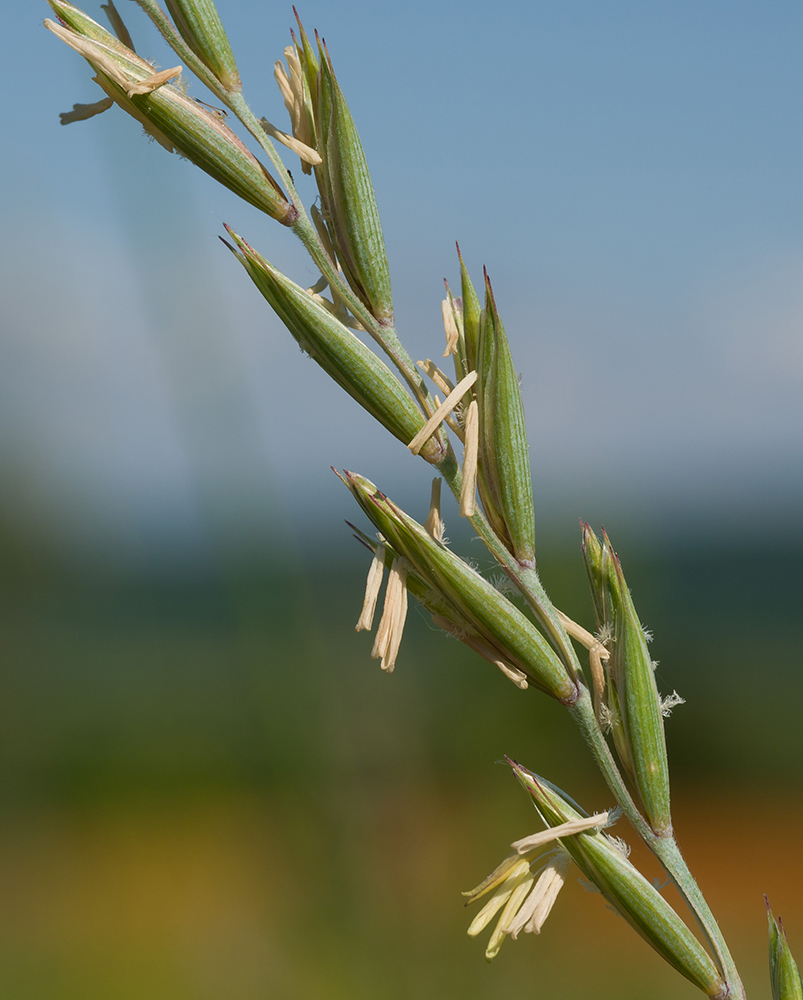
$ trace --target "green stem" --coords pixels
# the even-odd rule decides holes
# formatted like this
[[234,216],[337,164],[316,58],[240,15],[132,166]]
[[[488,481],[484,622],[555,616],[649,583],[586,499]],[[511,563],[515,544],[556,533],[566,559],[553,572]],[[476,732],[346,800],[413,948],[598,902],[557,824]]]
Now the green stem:
[[[744,989],[737,969],[721,931],[701,891],[684,860],[673,835],[657,836],[638,809],[619,770],[597,720],[591,696],[586,686],[580,680],[578,698],[568,710],[586,741],[605,781],[628,820],[674,881],[701,929],[728,987],[728,1000],[744,1000]],[[533,610],[568,669],[578,678],[583,677],[576,654],[535,571],[518,563],[496,536],[483,513],[479,509],[470,520],[478,535],[500,565],[512,578]],[[455,495],[459,497],[462,477],[455,458],[451,456],[438,467]]]
[[721,931],[709,906],[682,856],[674,835],[658,836],[650,827],[634,803],[614,760],[609,746],[602,733],[594,711],[591,697],[586,687],[582,685],[580,697],[568,710],[585,739],[606,782],[628,820],[671,877],[693,914],[715,957],[729,990],[728,1000],[744,1000],[744,989],[737,969]]
[[669,837],[660,841],[652,848],[655,854],[672,877],[681,894],[697,920],[714,951],[729,990],[728,995],[729,1000],[745,1000],[745,991],[738,970],[715,918],[705,898],[687,864],[674,837]]

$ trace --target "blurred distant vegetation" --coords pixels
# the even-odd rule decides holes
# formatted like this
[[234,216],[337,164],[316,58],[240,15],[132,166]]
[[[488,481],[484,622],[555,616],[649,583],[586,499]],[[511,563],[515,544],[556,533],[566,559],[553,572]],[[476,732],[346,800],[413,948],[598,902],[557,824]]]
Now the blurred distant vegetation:
[[[352,630],[361,601],[367,557],[362,549],[286,560],[286,565],[242,566],[224,558],[217,570],[189,576],[128,574],[121,568],[65,564],[6,535],[2,547],[3,663],[0,738],[0,778],[7,796],[39,794],[67,799],[204,785],[268,788],[322,777],[341,767],[378,775],[413,767],[466,776],[506,753],[520,756],[536,767],[576,773],[584,756],[559,708],[537,693],[519,693],[483,661],[432,627],[422,609],[413,604],[397,672],[387,678],[369,658],[371,639]],[[798,722],[803,695],[803,579],[800,550],[768,547],[707,548],[679,544],[648,550],[619,549],[644,624],[653,631],[660,689],[687,698],[668,724],[673,773],[679,778],[714,775],[780,782],[803,774],[803,747]],[[579,550],[542,551],[539,571],[559,607],[591,627],[590,605]]]

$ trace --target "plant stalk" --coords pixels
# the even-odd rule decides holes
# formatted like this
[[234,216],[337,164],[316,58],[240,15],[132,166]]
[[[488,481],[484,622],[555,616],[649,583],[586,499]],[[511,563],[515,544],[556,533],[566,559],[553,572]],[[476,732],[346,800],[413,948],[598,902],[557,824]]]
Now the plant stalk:
[[[589,689],[580,680],[577,700],[567,708],[590,749],[606,783],[630,823],[673,880],[695,918],[714,956],[728,988],[727,1000],[745,1000],[744,987],[723,935],[709,906],[688,867],[673,835],[659,836],[653,831],[637,807],[619,770],[598,723]],[[478,511],[469,519],[481,539],[494,557],[515,583],[543,626],[548,638],[568,668],[581,678],[582,674],[576,654],[534,569],[520,565],[495,535],[483,513]],[[459,498],[462,475],[454,457],[450,456],[438,467],[455,496]]]
[[744,1000],[744,989],[737,969],[721,931],[709,906],[683,858],[673,834],[659,837],[650,827],[636,806],[627,788],[597,721],[589,690],[583,685],[578,699],[568,710],[584,737],[607,784],[630,823],[671,877],[693,914],[716,959],[719,968],[728,987],[727,1000]]

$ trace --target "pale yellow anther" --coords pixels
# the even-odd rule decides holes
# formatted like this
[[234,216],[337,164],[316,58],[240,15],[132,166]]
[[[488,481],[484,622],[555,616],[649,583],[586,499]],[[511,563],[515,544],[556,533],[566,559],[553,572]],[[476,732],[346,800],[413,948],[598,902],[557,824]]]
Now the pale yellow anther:
[[473,371],[461,380],[458,384],[442,403],[438,405],[435,411],[423,427],[410,442],[407,447],[414,454],[418,454],[421,449],[426,442],[438,428],[447,414],[451,413],[477,379],[477,372]]
[[509,935],[516,939],[521,932],[539,933],[554,904],[563,885],[571,859],[561,847],[551,851],[541,868],[533,873],[530,862],[515,855],[508,857],[475,889],[466,894],[470,903],[488,892],[496,890],[471,923],[467,933],[473,937],[482,931],[498,912],[502,911],[487,946],[486,957],[489,961],[497,954],[505,937]]
[[[529,863],[524,860],[509,859],[514,863],[506,869],[503,876],[494,884],[498,886],[497,890],[475,917],[469,926],[468,935],[474,937],[484,929],[503,905],[508,901],[513,890],[520,885],[523,880],[529,876]],[[462,894],[470,897],[469,903],[483,893],[475,891]],[[492,887],[490,886],[482,891],[487,891]]]
[[526,873],[529,869],[529,863],[524,861],[517,853],[508,857],[489,875],[477,886],[471,890],[462,892],[463,896],[468,897],[465,905],[468,905],[499,886],[507,879],[517,873]]
[[429,358],[423,361],[419,360],[416,363],[438,387],[446,396],[453,391],[455,387],[453,382],[444,374],[438,366],[433,363]]
[[578,641],[588,649],[591,649],[598,641],[595,636],[574,621],[562,612],[556,609],[556,612],[565,630],[570,636]]
[[283,98],[286,109],[291,116],[291,120],[295,121],[295,98],[289,77],[281,61],[277,60],[274,65],[274,76]]
[[[395,597],[397,604],[394,619],[394,625],[390,635],[386,651],[380,662],[381,669],[389,673],[393,672],[399,651],[408,609],[408,595],[406,585],[407,569],[400,565],[396,571],[398,581],[396,585],[397,591]],[[389,587],[391,584],[393,571],[391,571],[391,579],[389,579]]]
[[383,613],[379,623],[371,653],[372,659],[381,659],[385,656],[388,646],[390,633],[392,626],[392,614],[391,607],[389,603],[389,593],[390,589],[388,585],[386,589],[385,600],[383,607]]
[[548,917],[560,891],[565,883],[565,871],[553,870],[551,879],[546,884],[543,891],[543,895],[539,900],[530,919],[523,928],[525,932],[539,934],[543,925]]
[[274,127],[263,118],[262,122],[263,128],[276,139],[298,154],[302,161],[302,169],[307,174],[311,173],[311,167],[322,162],[320,155],[313,149],[314,141],[308,111],[305,104],[303,75],[296,47],[291,45],[285,48],[284,53],[287,64],[287,71],[280,61],[275,62],[274,75],[291,120],[292,138]]
[[539,934],[565,882],[565,875],[569,860],[564,856],[560,856],[545,868],[534,885],[531,892],[518,911],[502,930],[516,940],[520,932]]
[[355,628],[356,631],[371,630],[375,610],[384,573],[385,557],[385,546],[381,541],[375,549],[373,559],[368,574],[364,599],[361,615]]
[[525,674],[515,668],[510,666],[501,660],[493,660],[494,663],[504,675],[518,687],[525,691],[528,687],[528,682]]
[[[84,37],[56,22],[46,18],[44,26],[89,61],[94,68],[123,90],[127,97],[149,94],[183,72],[181,66],[148,75],[144,79],[138,80],[127,74],[113,58],[107,54],[110,50],[105,46]],[[131,53],[132,67],[150,67],[132,51]]]
[[381,660],[381,668],[390,674],[394,669],[407,614],[406,564],[401,557],[396,557],[392,564],[386,589],[382,617],[379,624],[371,656]]
[[[454,390],[454,384],[431,360],[427,359],[428,360],[416,362],[422,369],[443,392],[447,395]],[[462,443],[464,440],[464,431],[454,412],[451,414],[447,414],[444,419],[447,425],[456,435]],[[435,399],[437,406],[439,402],[436,395]]]
[[610,652],[600,643],[598,643],[589,650],[589,661],[592,678],[593,694],[593,700],[598,721],[602,721],[601,711],[604,704],[606,685],[605,673],[602,660],[609,660]]
[[126,86],[125,79],[122,74],[116,82],[120,83],[129,98],[133,96],[150,94],[181,74],[183,68],[180,66],[154,74],[143,81],[135,82],[128,81]]
[[595,711],[599,720],[601,720],[601,708],[605,694],[606,682],[603,661],[609,660],[610,653],[601,640],[589,632],[562,612],[556,609],[558,617],[567,633],[583,645],[589,652],[589,661],[592,678]]
[[442,300],[442,311],[443,321],[446,338],[446,347],[443,353],[444,358],[456,353],[459,340],[459,331],[454,316],[452,305],[449,299]]
[[496,956],[507,933],[505,929],[523,903],[533,884],[533,878],[527,878],[513,889],[508,900],[503,909],[496,927],[488,943],[485,954],[486,959],[490,961]]
[[433,538],[439,542],[443,542],[445,526],[440,514],[441,494],[441,485],[442,481],[440,477],[435,477],[432,482],[430,508],[428,516],[424,523],[424,527]]
[[476,400],[472,400],[467,410],[465,424],[464,457],[462,471],[462,481],[460,497],[460,516],[465,517],[474,516],[475,510],[476,484],[477,480],[479,435],[478,404]]
[[511,846],[520,854],[526,853],[562,837],[571,835],[597,828],[602,828],[608,824],[609,818],[608,811],[588,817],[579,818],[539,832],[535,834],[512,843]]
[[320,155],[313,149],[301,141],[277,128],[264,117],[260,121],[260,125],[265,133],[297,154],[303,162],[316,166],[322,162]]
[[501,890],[490,899],[473,919],[467,931],[468,936],[475,937],[484,930],[496,914],[508,900],[513,890],[509,888]]

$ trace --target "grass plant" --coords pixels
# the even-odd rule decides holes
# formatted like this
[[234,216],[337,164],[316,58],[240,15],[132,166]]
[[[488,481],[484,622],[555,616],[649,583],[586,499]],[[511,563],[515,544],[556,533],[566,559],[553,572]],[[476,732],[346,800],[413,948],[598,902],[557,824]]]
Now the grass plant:
[[[465,644],[520,689],[554,699],[567,710],[610,792],[611,808],[591,815],[563,791],[515,760],[509,766],[535,807],[542,829],[515,841],[499,866],[466,895],[469,902],[488,897],[467,931],[476,937],[495,921],[484,955],[492,960],[506,938],[539,933],[571,871],[579,872],[665,961],[712,1000],[738,1000],[745,995],[735,960],[675,838],[664,725],[679,696],[659,693],[648,643],[616,552],[608,535],[582,523],[582,547],[596,628],[589,632],[553,605],[539,578],[528,440],[516,366],[489,275],[474,283],[458,248],[456,295],[448,286],[442,308],[445,343],[432,351],[440,357],[414,362],[396,332],[390,274],[378,208],[362,144],[325,42],[299,24],[274,73],[290,119],[289,132],[254,114],[245,98],[237,63],[212,0],[167,0],[167,12],[154,0],[137,0],[183,64],[160,72],[138,53],[112,0],[105,6],[113,31],[107,30],[65,0],[48,0],[56,19],[44,21],[48,29],[87,60],[104,95],[93,105],[77,105],[61,117],[65,125],[121,106],[160,145],[183,156],[294,234],[304,245],[321,276],[310,288],[296,284],[230,228],[223,241],[305,353],[410,451],[434,468],[429,516],[419,524],[363,475],[348,470],[338,474],[372,528],[353,526],[355,537],[369,552],[369,572],[357,630],[376,630],[371,655],[390,674],[398,661],[410,595],[426,609],[436,626]],[[443,482],[495,562],[505,583],[487,578],[448,546],[440,510]],[[773,1000],[800,999],[803,989],[782,925],[768,910]],[[630,861],[627,844],[609,831],[621,822],[648,847],[689,908],[682,916]],[[302,171],[314,178],[319,205],[306,208],[275,143],[300,158]],[[211,90],[222,110],[192,99],[181,84],[186,68]],[[239,122],[257,155],[231,127]]]

